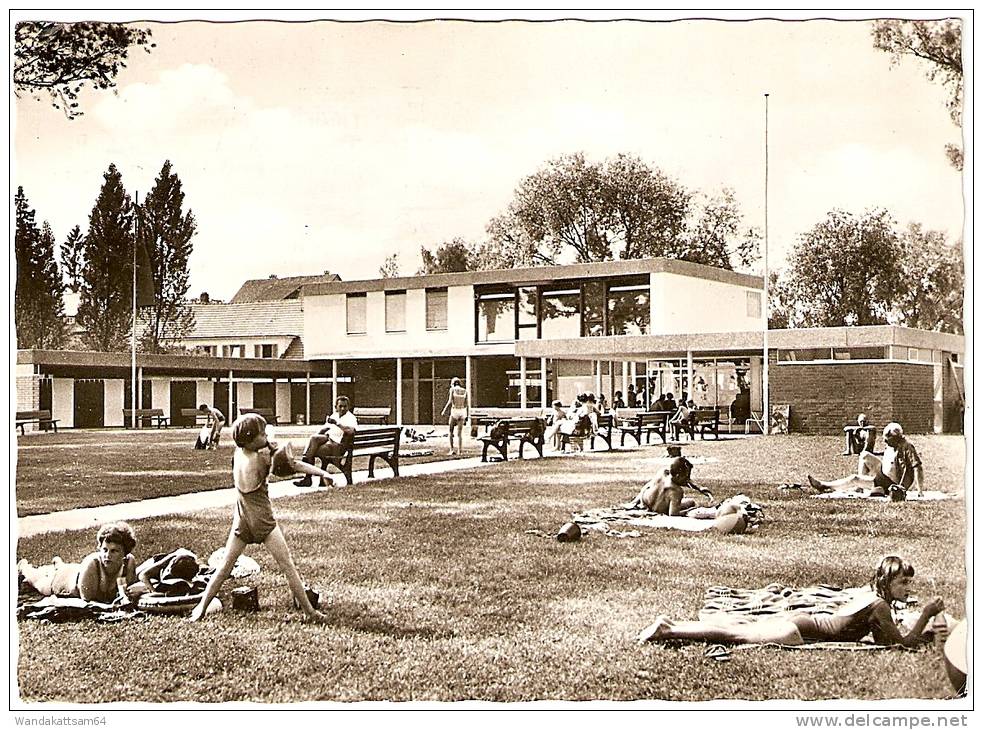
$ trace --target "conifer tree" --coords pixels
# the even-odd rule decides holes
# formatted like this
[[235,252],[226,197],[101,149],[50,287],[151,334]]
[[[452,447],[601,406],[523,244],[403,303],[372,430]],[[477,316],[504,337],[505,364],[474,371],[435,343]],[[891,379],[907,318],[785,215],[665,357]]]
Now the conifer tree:
[[85,239],[82,234],[79,226],[75,226],[60,247],[60,260],[66,283],[66,287],[74,293],[78,293],[81,286],[81,278],[85,260]]
[[55,258],[53,233],[48,222],[39,232],[35,219],[35,211],[31,209],[23,189],[19,187],[15,197],[16,226],[15,235],[15,257],[17,269],[15,300],[15,322],[18,348],[58,349],[64,345],[66,338],[62,294],[64,289]]

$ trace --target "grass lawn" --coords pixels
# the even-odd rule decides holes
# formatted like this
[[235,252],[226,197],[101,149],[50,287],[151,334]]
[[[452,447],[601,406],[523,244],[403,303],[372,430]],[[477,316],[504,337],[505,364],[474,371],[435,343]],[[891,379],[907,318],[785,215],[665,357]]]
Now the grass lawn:
[[[90,507],[225,488],[231,485],[230,466],[233,448],[230,431],[226,428],[218,449],[211,451],[193,451],[198,430],[182,429],[108,430],[30,434],[19,438],[17,460],[17,516],[27,516],[83,507]],[[429,439],[424,443],[401,443],[401,452],[423,449],[432,450],[433,455],[401,458],[401,466],[447,459],[447,439]],[[278,440],[291,442],[297,455],[302,454],[312,429],[298,429],[287,426],[271,429]],[[353,470],[365,470],[368,465],[368,456],[354,459]],[[386,474],[390,468],[381,459],[376,462],[377,473]],[[470,455],[479,456],[481,451],[475,447]]]
[[[633,636],[659,614],[694,619],[707,585],[759,587],[775,581],[799,586],[820,582],[844,585],[863,584],[881,555],[898,552],[916,565],[915,592],[924,599],[937,591],[952,614],[962,617],[965,588],[965,502],[878,504],[810,499],[803,493],[777,491],[780,481],[804,481],[807,471],[826,479],[853,470],[855,460],[840,456],[840,437],[788,436],[698,443],[687,452],[711,460],[697,465],[693,476],[721,498],[742,491],[764,506],[768,520],[755,535],[731,536],[649,530],[635,540],[592,536],[579,543],[563,544],[523,533],[532,527],[554,532],[574,511],[626,501],[660,465],[661,448],[509,463],[443,475],[398,479],[277,500],[273,504],[301,574],[330,601],[331,626],[307,626],[291,606],[287,584],[262,546],[247,550],[264,568],[258,576],[225,585],[222,600],[235,585],[258,585],[262,610],[254,615],[225,611],[196,626],[168,616],[117,626],[19,624],[18,684],[24,700],[78,702],[145,701],[489,700],[586,699],[697,701],[715,699],[947,698],[950,694],[937,645],[910,652],[795,651],[767,648],[735,650],[731,662],[719,664],[702,658],[703,646],[636,646]],[[138,534],[137,558],[183,545],[203,556],[223,544],[229,527],[228,509],[133,521]],[[930,489],[961,490],[965,446],[962,437],[915,437]],[[20,541],[17,556],[45,562],[54,554],[77,560],[92,548],[94,534],[90,531],[39,535]],[[81,475],[139,469],[132,446],[72,449],[71,468]],[[57,484],[36,485],[22,452],[17,495],[39,505],[41,495],[60,491]],[[199,470],[202,454],[174,447],[169,470]],[[157,495],[154,476],[134,475],[129,490]],[[228,465],[228,453],[218,453],[213,469]],[[229,477],[215,474],[216,487]]]

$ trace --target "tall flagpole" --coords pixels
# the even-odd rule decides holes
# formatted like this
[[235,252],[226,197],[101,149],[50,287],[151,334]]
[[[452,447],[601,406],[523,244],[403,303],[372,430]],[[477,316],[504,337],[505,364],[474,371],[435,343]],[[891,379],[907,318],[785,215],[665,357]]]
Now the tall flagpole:
[[768,217],[768,192],[769,174],[768,143],[768,110],[769,94],[765,92],[765,133],[764,218],[764,296],[763,369],[763,419],[762,430],[765,435],[770,434],[770,421],[769,372],[769,280],[768,257],[769,232]]
[[136,415],[137,389],[136,344],[137,312],[137,273],[138,217],[139,193],[135,192],[134,225],[133,266],[132,311],[133,315],[131,333],[131,428],[137,429]]

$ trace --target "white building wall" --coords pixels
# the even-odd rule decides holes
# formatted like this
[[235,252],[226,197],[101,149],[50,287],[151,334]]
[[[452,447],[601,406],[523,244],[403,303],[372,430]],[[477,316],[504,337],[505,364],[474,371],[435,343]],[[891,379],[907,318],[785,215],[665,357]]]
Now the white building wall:
[[170,379],[166,378],[151,378],[151,397],[152,407],[162,409],[165,416],[169,416],[170,412]]
[[74,427],[74,378],[52,378],[52,418],[59,420],[59,427]]
[[292,420],[291,411],[291,387],[289,382],[283,381],[277,381],[275,385],[275,413],[279,422],[284,423],[288,423]]
[[104,382],[104,413],[103,422],[106,427],[120,427],[124,425],[123,414],[125,399],[124,393],[125,389],[125,382],[120,379],[106,379]]
[[763,329],[763,299],[760,309],[762,316],[748,317],[748,292],[758,292],[760,297],[762,290],[700,278],[666,273],[652,273],[651,278],[652,291],[651,304],[652,335],[668,334],[711,333],[738,331],[750,331]]
[[[211,406],[216,406],[213,401],[214,393],[213,383],[209,380],[196,380],[196,402],[195,407],[204,404]],[[220,404],[218,406],[224,413],[229,404]]]
[[[428,331],[426,327],[426,289],[411,289],[406,292],[405,332],[386,332],[384,291],[368,292],[366,299],[366,334],[347,334],[346,294],[338,294],[309,296],[304,299],[304,335],[305,357],[309,359],[337,358],[342,359],[373,356],[393,357],[398,354],[405,357],[450,354],[462,355],[477,352],[474,340],[474,295],[472,285],[448,287],[447,330]],[[492,352],[487,348],[481,352]]]
[[[240,381],[236,382],[237,394],[237,406],[240,408],[253,408],[253,383],[250,381]],[[237,413],[233,418],[238,417]]]

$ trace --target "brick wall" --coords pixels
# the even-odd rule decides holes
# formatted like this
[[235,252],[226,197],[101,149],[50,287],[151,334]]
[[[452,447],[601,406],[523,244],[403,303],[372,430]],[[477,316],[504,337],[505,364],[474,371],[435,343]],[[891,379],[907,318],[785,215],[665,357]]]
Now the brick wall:
[[770,400],[772,404],[787,403],[791,405],[791,430],[795,432],[816,433],[841,433],[844,425],[854,423],[859,412],[865,413],[871,423],[881,427],[892,420],[901,423],[907,433],[930,433],[933,429],[933,369],[931,364],[892,362],[870,362],[858,363],[845,362],[839,363],[770,365]]
[[40,376],[29,375],[27,376],[18,376],[16,380],[16,394],[17,402],[16,411],[28,411],[40,409]]

